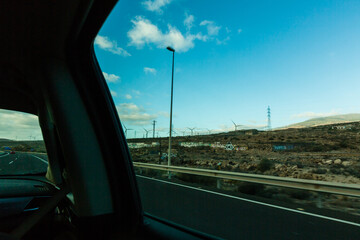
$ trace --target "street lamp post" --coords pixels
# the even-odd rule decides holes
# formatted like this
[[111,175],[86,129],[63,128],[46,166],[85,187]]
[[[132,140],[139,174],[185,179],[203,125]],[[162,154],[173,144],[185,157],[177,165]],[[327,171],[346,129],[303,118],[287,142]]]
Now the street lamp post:
[[[171,145],[172,127],[172,117],[173,99],[173,88],[174,70],[174,57],[175,49],[171,48],[173,47],[168,46],[167,49],[173,53],[172,68],[172,72],[171,89],[171,97],[170,114],[170,125],[169,140],[168,157],[168,166],[172,165],[171,164]],[[169,173],[169,178],[171,178],[170,171]]]

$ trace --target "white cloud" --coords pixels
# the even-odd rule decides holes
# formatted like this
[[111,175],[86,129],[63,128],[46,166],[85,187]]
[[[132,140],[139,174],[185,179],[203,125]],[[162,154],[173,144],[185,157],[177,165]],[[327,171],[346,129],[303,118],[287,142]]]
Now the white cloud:
[[111,95],[114,97],[118,96],[117,95],[117,93],[115,91],[111,90],[110,91]]
[[186,12],[185,17],[184,24],[186,27],[186,28],[188,31],[192,28],[194,20],[194,16],[192,15],[188,15]]
[[154,68],[144,67],[144,71],[146,74],[150,73],[155,75],[157,72],[158,71]]
[[104,77],[106,81],[113,83],[118,82],[120,79],[120,77],[114,74],[109,74],[105,72],[103,72]]
[[141,92],[137,90],[133,90],[132,92],[136,95],[138,96],[141,95]]
[[223,45],[227,44],[227,43],[230,39],[229,35],[227,38],[226,36],[226,38],[221,40],[217,39],[216,38],[216,43],[219,45]]
[[162,111],[158,113],[160,116],[168,118],[170,117],[170,114],[171,113]]
[[123,103],[119,105],[119,108],[122,108],[121,112],[124,113],[128,113],[132,111],[139,112],[140,112],[144,111],[142,107],[140,107],[133,103]]
[[126,122],[131,125],[146,125],[150,124],[150,121],[156,119],[158,115],[152,114],[147,114],[143,108],[138,106],[133,103],[123,103],[119,105],[118,104],[117,109],[121,121]]
[[118,45],[116,41],[115,40],[111,41],[108,37],[98,35],[95,39],[95,45],[104,50],[112,53],[115,54],[126,57],[127,56],[131,56],[127,51],[120,47],[118,47]]
[[129,45],[134,46],[138,48],[142,48],[146,44],[152,44],[156,45],[156,47],[165,49],[167,46],[171,46],[178,52],[185,52],[194,47],[194,43],[195,39],[205,41],[207,40],[207,36],[203,36],[201,33],[193,34],[186,34],[185,36],[175,27],[168,25],[168,31],[164,33],[155,25],[148,20],[140,16],[136,16],[131,22],[133,23],[133,28],[129,30],[127,34],[130,40]]
[[207,28],[208,34],[209,36],[213,36],[218,35],[219,31],[221,28],[221,26],[218,26],[212,21],[205,20],[200,23],[200,26],[206,26]]
[[237,32],[240,33],[242,32],[242,29],[238,29]]
[[308,118],[326,117],[334,115],[342,114],[337,111],[333,110],[329,111],[331,112],[320,113],[310,112],[305,112],[297,114],[295,114],[291,116],[291,119]]
[[150,1],[152,0],[148,0],[143,2],[142,3],[148,11],[155,11],[161,14],[163,12],[161,8],[165,6],[171,2],[171,0],[156,0]]
[[29,140],[31,136],[37,140],[42,140],[42,135],[39,124],[37,116],[30,114],[13,111],[5,110],[0,110],[0,138],[10,139],[15,140],[15,139],[20,140]]
[[132,96],[130,94],[126,94],[125,97],[125,98],[130,100],[131,98],[132,100]]

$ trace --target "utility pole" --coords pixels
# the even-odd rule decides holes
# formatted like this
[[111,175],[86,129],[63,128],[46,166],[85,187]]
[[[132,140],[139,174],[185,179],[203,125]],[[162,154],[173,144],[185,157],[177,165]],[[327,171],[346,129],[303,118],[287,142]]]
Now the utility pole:
[[155,129],[156,121],[154,119],[153,124],[153,138],[155,138]]
[[[169,136],[168,161],[168,166],[172,165],[171,164],[171,144],[172,126],[172,121],[173,103],[173,89],[174,71],[174,55],[175,51],[172,47],[168,46],[167,49],[173,53],[172,66],[172,71],[171,88],[171,96],[170,113],[170,129]],[[169,170],[169,174],[168,176],[170,180],[171,178],[171,174]]]

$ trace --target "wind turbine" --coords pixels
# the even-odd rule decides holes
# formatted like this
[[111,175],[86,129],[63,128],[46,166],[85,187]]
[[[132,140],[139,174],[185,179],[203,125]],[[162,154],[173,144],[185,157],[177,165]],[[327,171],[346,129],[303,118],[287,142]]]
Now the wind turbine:
[[[172,134],[176,134],[178,133],[173,129],[172,130]],[[176,135],[172,135],[174,136]],[[169,131],[170,133],[170,130]]]
[[[177,134],[177,131],[176,133],[175,129],[173,124],[171,128],[171,133],[174,134],[174,133]],[[169,134],[170,137],[170,129],[168,130],[169,129],[164,129],[165,132]]]
[[148,133],[152,130],[148,130],[144,128],[143,128],[146,133],[146,138],[148,138]]
[[231,120],[234,125],[235,129],[235,131],[237,131],[237,127],[242,126],[244,125],[239,125],[235,124],[235,122]]
[[123,126],[125,129],[125,137],[127,137],[127,131],[130,130],[134,130],[132,129],[125,128],[127,127],[124,125]]
[[188,126],[188,128],[191,132],[192,137],[193,135],[193,131],[197,128],[193,127],[195,128],[189,128]]
[[207,128],[206,128],[208,132],[209,136],[210,135],[212,130],[211,130]]
[[164,133],[168,133],[167,129],[161,128],[158,128],[156,131],[158,139],[160,135],[161,138],[161,134]]

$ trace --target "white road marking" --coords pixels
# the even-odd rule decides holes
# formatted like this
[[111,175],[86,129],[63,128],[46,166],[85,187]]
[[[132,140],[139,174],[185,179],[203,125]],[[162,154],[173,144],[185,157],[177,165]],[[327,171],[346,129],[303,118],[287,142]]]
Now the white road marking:
[[169,184],[171,184],[195,190],[201,191],[218,195],[227,197],[252,203],[266,206],[275,208],[289,211],[297,213],[311,216],[325,219],[342,223],[353,225],[359,227],[360,227],[360,224],[344,220],[334,218],[312,213],[297,210],[279,206],[256,201],[239,197],[225,194],[211,191],[189,186],[179,184],[166,181],[143,176],[137,175],[137,177],[140,177]]
[[34,155],[29,155],[33,157],[34,157],[47,164],[49,163],[45,160],[41,158]]
[[9,155],[9,153],[7,153],[3,155],[0,155],[0,157],[4,157]]
[[11,161],[10,160],[9,165],[13,163],[15,161]]

